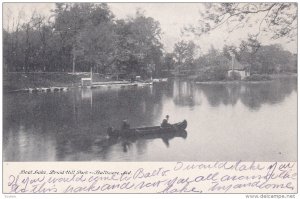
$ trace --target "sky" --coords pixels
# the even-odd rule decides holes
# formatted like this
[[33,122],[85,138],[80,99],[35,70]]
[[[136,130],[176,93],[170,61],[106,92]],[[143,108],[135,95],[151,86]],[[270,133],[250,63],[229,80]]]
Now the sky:
[[[238,45],[241,40],[247,38],[249,31],[256,31],[254,27],[252,30],[239,30],[228,35],[223,27],[209,35],[205,35],[201,38],[197,37],[188,37],[181,34],[183,27],[189,25],[196,25],[200,17],[200,13],[203,7],[203,3],[108,3],[109,7],[116,17],[116,18],[121,19],[135,15],[137,9],[143,10],[146,16],[151,17],[160,22],[161,28],[163,33],[161,37],[161,41],[164,45],[165,52],[172,52],[175,43],[182,40],[192,39],[200,48],[202,53],[204,53],[213,46],[218,49],[222,48],[224,44],[231,44]],[[11,27],[13,22],[20,18],[20,22],[27,22],[34,11],[40,14],[47,16],[51,16],[51,10],[55,7],[55,3],[3,3],[3,28]],[[262,35],[259,39],[264,44],[270,44],[277,43],[281,44],[283,48],[292,52],[297,52],[297,41],[288,43],[287,39],[270,40],[267,35]]]

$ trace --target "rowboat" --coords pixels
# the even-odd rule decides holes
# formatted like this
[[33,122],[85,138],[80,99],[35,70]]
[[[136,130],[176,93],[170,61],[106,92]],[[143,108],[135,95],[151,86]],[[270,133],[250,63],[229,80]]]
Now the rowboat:
[[171,135],[171,136],[185,132],[185,130],[187,126],[187,122],[186,120],[182,120],[184,121],[173,124],[169,124],[168,126],[164,127],[159,126],[147,127],[134,128],[130,129],[120,130],[115,130],[111,127],[108,128],[107,132],[109,137],[128,137],[143,136],[147,137],[149,135]]

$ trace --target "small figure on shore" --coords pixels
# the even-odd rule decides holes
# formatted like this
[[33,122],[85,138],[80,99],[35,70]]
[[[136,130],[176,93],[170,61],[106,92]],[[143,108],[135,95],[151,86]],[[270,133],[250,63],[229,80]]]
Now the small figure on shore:
[[169,117],[169,115],[166,115],[166,116],[165,120],[164,118],[161,124],[161,127],[167,127],[171,125],[168,123]]

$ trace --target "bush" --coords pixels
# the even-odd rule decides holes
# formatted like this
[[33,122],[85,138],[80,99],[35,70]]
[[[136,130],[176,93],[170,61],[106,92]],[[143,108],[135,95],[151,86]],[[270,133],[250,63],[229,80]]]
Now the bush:
[[244,81],[267,81],[271,80],[271,77],[269,75],[259,74],[254,74],[250,76],[244,78]]
[[195,81],[199,82],[212,81],[210,77],[209,76],[204,74],[205,73],[200,73],[195,79]]
[[238,72],[233,71],[229,73],[231,74],[226,78],[226,80],[231,81],[237,80],[241,80],[241,76]]
[[195,80],[195,81],[199,82],[210,81],[221,81],[226,79],[227,75],[227,69],[224,67],[216,66],[212,66],[214,67],[209,67],[205,70],[200,73]]

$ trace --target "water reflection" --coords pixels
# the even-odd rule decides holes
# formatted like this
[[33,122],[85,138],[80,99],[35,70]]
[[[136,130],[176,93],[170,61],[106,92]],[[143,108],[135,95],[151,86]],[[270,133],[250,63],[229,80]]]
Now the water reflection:
[[[264,83],[222,84],[209,84],[197,85],[191,82],[176,80],[167,84],[156,84],[151,87],[107,88],[74,90],[60,93],[43,93],[31,94],[17,93],[4,95],[3,108],[3,145],[5,161],[139,161],[174,161],[178,160],[197,161],[234,160],[245,158],[250,161],[254,160],[273,161],[271,160],[290,161],[296,159],[296,138],[297,78],[288,78]],[[106,130],[108,126],[118,127],[123,119],[127,119],[133,127],[158,125],[167,114],[171,116],[171,122],[177,122],[187,118],[188,124],[187,135],[178,135],[170,137],[151,137],[123,139],[107,139]],[[268,139],[271,133],[273,142],[266,145],[258,140]],[[273,117],[274,113],[279,113],[281,118]],[[245,149],[236,150],[236,146],[240,146]],[[264,121],[256,120],[264,117]],[[286,149],[280,149],[281,144]],[[243,126],[238,127],[240,122]],[[227,147],[220,150],[222,146]],[[236,145],[232,145],[233,140]]]
[[251,109],[255,110],[259,109],[262,104],[275,104],[281,102],[294,91],[297,91],[297,78],[283,78],[275,81],[256,83],[247,82],[241,83],[230,83],[224,84],[220,83],[216,84],[212,83],[196,84],[196,86],[193,82],[179,81],[175,81],[173,89],[174,93],[173,97],[175,105],[186,106],[193,106],[201,104],[202,97],[201,92],[205,96],[211,106],[216,107],[222,104],[225,105],[230,105],[234,106],[240,99],[244,105]]
[[187,138],[187,134],[188,133],[186,131],[178,132],[163,134],[152,134],[146,135],[142,137],[137,136],[125,138],[117,138],[113,137],[98,141],[94,143],[94,146],[97,151],[101,151],[103,157],[101,158],[105,159],[107,158],[112,150],[110,149],[115,145],[120,145],[122,146],[122,150],[125,154],[126,153],[132,148],[133,144],[137,144],[138,153],[141,155],[145,153],[145,149],[146,141],[148,140],[161,139],[167,148],[168,147],[170,146],[170,141],[176,137],[180,138],[185,139]]
[[174,81],[173,88],[173,95],[174,103],[181,106],[188,106],[192,107],[199,104],[196,98],[195,97],[195,91],[194,84],[190,82],[184,81]]

